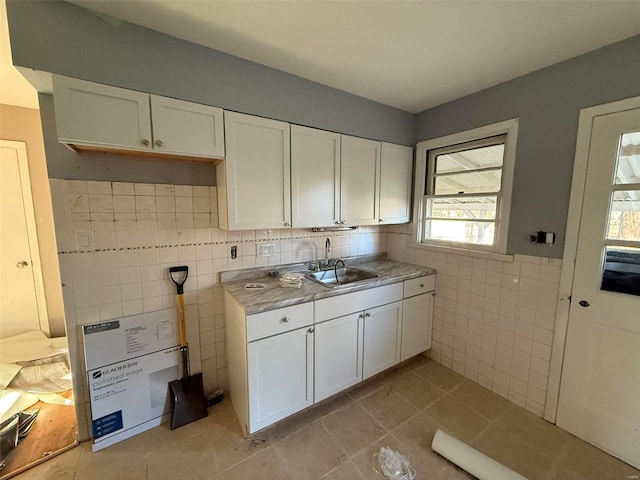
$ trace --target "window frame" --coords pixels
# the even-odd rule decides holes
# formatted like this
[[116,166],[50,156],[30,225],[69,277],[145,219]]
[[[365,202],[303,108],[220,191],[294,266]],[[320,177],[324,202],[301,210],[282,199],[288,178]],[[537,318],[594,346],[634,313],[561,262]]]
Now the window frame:
[[[504,121],[461,132],[421,142],[416,145],[416,172],[414,186],[414,196],[412,246],[425,247],[445,247],[473,251],[491,252],[501,254],[506,254],[511,206],[518,128],[518,118]],[[501,188],[497,195],[495,231],[493,245],[483,245],[464,242],[457,242],[445,240],[425,239],[426,216],[427,200],[434,197],[426,194],[427,180],[433,184],[433,165],[429,165],[429,152],[443,149],[439,154],[444,153],[444,149],[456,150],[462,143],[481,142],[501,135],[505,135]]]

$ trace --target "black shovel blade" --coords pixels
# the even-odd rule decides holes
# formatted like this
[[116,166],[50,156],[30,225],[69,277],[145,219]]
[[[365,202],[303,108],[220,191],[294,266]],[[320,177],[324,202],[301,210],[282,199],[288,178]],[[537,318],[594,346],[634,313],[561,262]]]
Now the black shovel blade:
[[208,414],[206,398],[204,394],[202,373],[169,382],[171,409],[171,428],[172,430],[198,420],[207,416]]

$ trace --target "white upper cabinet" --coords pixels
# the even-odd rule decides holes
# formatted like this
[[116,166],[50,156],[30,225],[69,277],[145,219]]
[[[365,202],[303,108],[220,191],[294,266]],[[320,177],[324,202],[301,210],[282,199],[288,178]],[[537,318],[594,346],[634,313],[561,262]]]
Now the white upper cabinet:
[[58,139],[63,143],[102,146],[143,151],[153,151],[149,94],[53,75],[54,103]]
[[381,154],[380,194],[379,215],[379,223],[394,224],[409,222],[411,201],[411,194],[413,159],[413,149],[409,147],[386,143],[381,143]]
[[341,149],[341,221],[350,226],[357,225],[378,225],[378,202],[380,183],[380,142],[343,135]]
[[228,230],[244,230],[268,228],[287,228],[291,225],[290,178],[290,124],[264,118],[229,112],[225,112],[225,124],[226,156],[225,161],[217,165],[217,175],[220,228]]
[[154,150],[174,154],[188,154],[204,157],[224,157],[223,109],[159,96],[151,95],[151,107],[154,143]]
[[189,157],[224,158],[223,110],[219,108],[163,97],[61,76],[53,75],[56,127],[59,140],[75,150],[94,150],[109,149],[116,152],[135,151],[155,154]]
[[291,178],[292,224],[295,228],[330,226],[339,224],[340,210],[340,155],[341,135],[332,132],[291,125]]

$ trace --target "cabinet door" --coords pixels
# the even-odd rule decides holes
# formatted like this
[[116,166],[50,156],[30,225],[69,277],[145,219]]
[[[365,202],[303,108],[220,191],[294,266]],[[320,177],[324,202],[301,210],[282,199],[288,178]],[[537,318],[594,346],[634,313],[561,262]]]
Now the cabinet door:
[[313,351],[314,347],[313,328],[304,328],[256,341],[248,344],[249,416],[249,433],[252,433],[313,404]]
[[58,138],[62,143],[102,146],[148,151],[153,149],[152,142],[149,94],[53,75],[54,105]]
[[361,381],[362,375],[363,327],[362,329],[363,313],[357,313],[338,318],[315,325],[315,391],[314,400],[317,402]]
[[378,225],[378,209],[380,166],[380,142],[342,135],[341,143],[341,220],[345,221],[347,225]]
[[226,159],[217,170],[219,185],[223,184],[222,192],[219,192],[220,211],[220,227],[230,230],[284,228],[290,226],[290,143],[289,124],[283,122],[230,112],[225,112]]
[[381,159],[379,223],[394,224],[409,222],[411,198],[411,191],[413,160],[413,148],[404,146],[382,143],[381,150]]
[[400,362],[402,301],[371,309],[365,312],[364,327],[364,339],[363,380]]
[[151,95],[151,108],[153,125],[154,147],[156,151],[174,154],[190,155],[202,157],[224,157],[224,143],[223,110],[219,108],[163,97]]
[[433,307],[433,292],[419,295],[403,300],[401,362],[431,348],[432,321]]
[[293,227],[300,227],[333,226],[339,222],[340,182],[340,135],[332,132],[291,125],[291,158],[292,222]]

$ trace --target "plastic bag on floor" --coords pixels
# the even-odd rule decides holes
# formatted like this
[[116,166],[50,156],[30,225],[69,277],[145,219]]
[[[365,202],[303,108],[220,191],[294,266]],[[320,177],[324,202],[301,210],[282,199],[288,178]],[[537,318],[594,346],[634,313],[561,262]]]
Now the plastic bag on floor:
[[373,458],[373,469],[384,478],[388,480],[412,480],[416,477],[416,472],[407,459],[398,452],[388,447],[381,447],[379,452],[374,453]]

